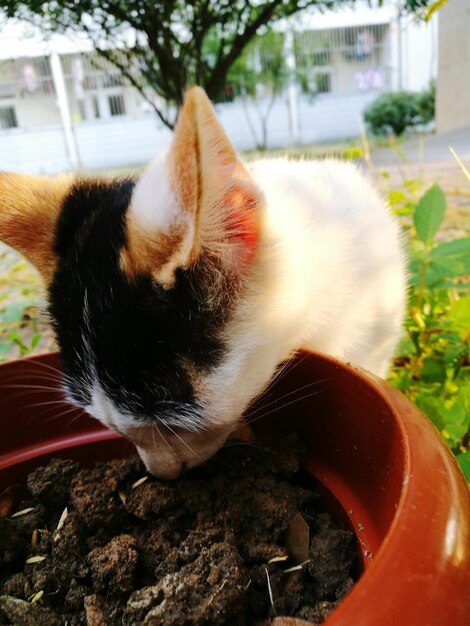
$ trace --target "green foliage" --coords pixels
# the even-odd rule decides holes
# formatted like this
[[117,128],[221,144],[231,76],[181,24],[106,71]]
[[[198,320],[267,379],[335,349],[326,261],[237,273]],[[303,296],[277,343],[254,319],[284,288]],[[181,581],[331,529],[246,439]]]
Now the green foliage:
[[418,110],[419,119],[419,123],[424,125],[432,122],[435,118],[436,85],[435,80],[431,81],[428,89],[416,94],[416,102]]
[[256,90],[260,83],[260,78],[262,74],[263,87],[269,91],[269,95],[274,97],[281,92],[287,81],[288,75],[284,51],[284,35],[269,30],[267,33],[253,40],[235,62],[228,73],[227,82],[233,96],[247,96],[256,97]]
[[434,185],[422,197],[416,205],[408,200],[405,193],[392,192],[388,200],[400,214],[411,214],[413,223],[409,225],[410,242],[409,283],[410,287],[408,316],[406,322],[406,335],[402,343],[390,381],[427,414],[441,432],[470,481],[470,367],[469,350],[470,328],[470,298],[468,286],[468,276],[470,272],[470,238],[462,238],[446,242],[438,242],[436,237],[445,215],[446,205],[445,196],[438,185]]
[[[0,253],[0,362],[15,358],[26,356],[36,351],[36,348],[48,349],[50,343],[49,338],[45,337],[39,320],[38,303],[41,286],[39,281],[26,262],[15,253],[2,247]],[[21,288],[10,289],[10,281],[14,281]]]
[[435,115],[435,88],[432,83],[428,90],[418,93],[414,93],[402,91],[383,94],[368,106],[364,112],[364,119],[373,133],[377,135],[392,133],[396,136],[400,136],[408,129],[427,124],[433,120]]

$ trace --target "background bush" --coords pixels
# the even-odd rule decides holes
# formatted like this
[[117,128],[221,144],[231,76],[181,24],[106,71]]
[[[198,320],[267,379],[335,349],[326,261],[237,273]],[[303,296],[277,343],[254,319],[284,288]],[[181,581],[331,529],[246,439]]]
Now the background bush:
[[428,90],[417,93],[413,93],[404,91],[384,94],[371,103],[364,111],[364,119],[372,133],[379,135],[392,133],[397,136],[401,135],[408,129],[421,125],[429,124],[435,118],[435,85],[431,84]]

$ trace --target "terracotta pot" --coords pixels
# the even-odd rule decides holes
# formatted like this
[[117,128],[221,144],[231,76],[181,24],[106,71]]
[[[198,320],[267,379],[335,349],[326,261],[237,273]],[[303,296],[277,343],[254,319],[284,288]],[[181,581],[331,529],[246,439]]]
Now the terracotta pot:
[[[466,482],[455,461],[431,423],[397,391],[370,374],[323,356],[302,352],[276,383],[249,412],[254,426],[265,435],[280,434],[295,430],[308,445],[307,469],[313,476],[338,522],[352,528],[358,538],[362,576],[346,599],[326,622],[330,626],[466,626],[470,621],[470,500]],[[23,480],[31,469],[55,456],[74,458],[88,464],[122,455],[132,450],[132,446],[77,410],[61,415],[64,410],[58,383],[45,382],[45,376],[61,366],[57,353],[0,365],[0,491]]]

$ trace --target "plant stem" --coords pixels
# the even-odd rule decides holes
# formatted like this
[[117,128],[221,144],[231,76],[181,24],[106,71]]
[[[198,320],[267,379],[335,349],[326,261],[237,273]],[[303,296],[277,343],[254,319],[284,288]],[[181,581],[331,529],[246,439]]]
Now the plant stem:
[[423,258],[421,267],[420,280],[418,291],[416,307],[419,310],[421,310],[422,302],[424,296],[426,275],[428,264],[428,248],[426,248],[424,257]]

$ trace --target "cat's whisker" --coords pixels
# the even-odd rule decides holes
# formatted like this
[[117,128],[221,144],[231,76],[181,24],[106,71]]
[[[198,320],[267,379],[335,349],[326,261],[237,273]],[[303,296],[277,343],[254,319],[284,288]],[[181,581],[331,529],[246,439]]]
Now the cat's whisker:
[[258,442],[254,441],[249,442],[233,440],[232,440],[224,442],[222,447],[225,448],[238,447],[242,446],[254,448],[262,450],[266,450],[268,448],[267,447]]
[[36,361],[29,361],[28,364],[32,367],[39,367],[60,375],[62,374],[61,370],[39,360],[34,360]]
[[[173,456],[175,453],[173,449],[163,433],[160,428],[158,424],[155,424],[156,429],[159,435],[170,451]],[[152,429],[153,436],[154,440],[154,446],[156,447],[155,431]]]
[[[42,402],[40,402],[28,405],[27,408],[33,408],[43,406],[51,406],[59,404],[60,405],[66,405],[67,407],[71,407],[70,403],[65,399],[63,400],[54,400]],[[78,407],[72,407],[76,409]]]
[[291,401],[264,413],[255,417],[254,419],[249,421],[248,424],[250,425],[255,422],[266,417],[271,414],[284,409],[289,406],[294,404],[305,400],[321,393],[322,393],[322,390],[318,391],[315,391],[295,399]]
[[51,372],[43,371],[32,370],[27,367],[23,367],[20,372],[14,374],[11,377],[12,380],[20,379],[21,380],[25,380],[25,377],[29,377],[33,383],[36,380],[47,380],[51,381],[62,382],[63,378],[62,376],[57,376]]
[[283,395],[278,397],[272,401],[259,407],[253,411],[249,413],[250,417],[256,415],[259,411],[264,410],[269,407],[280,402],[285,399],[306,389],[325,382],[332,379],[326,378],[318,381],[314,381],[303,386],[295,389]]
[[[62,417],[75,411],[77,411],[76,407],[69,406],[68,408],[63,411],[58,413],[54,413],[45,419],[41,419],[43,415],[47,414],[47,410],[35,415],[34,417],[35,421],[38,420],[42,421],[44,423],[48,423],[54,420],[62,418]],[[82,417],[80,413],[75,417],[74,417],[71,423]]]
[[274,376],[269,383],[268,387],[265,389],[263,389],[251,400],[250,405],[254,404],[264,395],[267,401],[275,396],[275,389],[271,388],[275,385],[274,384],[279,382],[288,372],[292,372],[295,368],[307,358],[307,354],[303,355],[292,367],[289,367],[298,354],[294,353],[288,360],[281,364]]
[[51,392],[51,391],[56,393],[62,389],[55,387],[43,385],[39,385],[23,384],[15,383],[11,384],[2,385],[2,389],[10,388],[13,389],[24,389],[34,391],[44,391]]
[[188,450],[202,463],[204,463],[204,459],[202,459],[188,443],[180,436],[179,436],[177,432],[173,430],[170,426],[166,425],[166,426],[175,437],[184,445],[185,445]]
[[[35,395],[39,392],[36,390],[23,390],[17,393],[11,393],[5,396],[7,397],[9,401],[12,401],[19,398],[25,398],[31,395]],[[64,397],[64,401],[66,401],[65,395]]]

